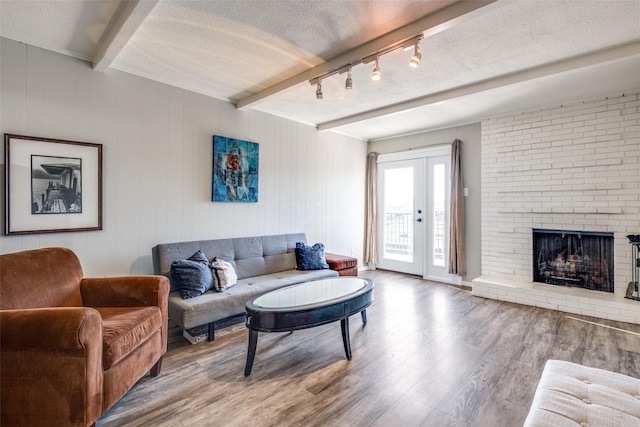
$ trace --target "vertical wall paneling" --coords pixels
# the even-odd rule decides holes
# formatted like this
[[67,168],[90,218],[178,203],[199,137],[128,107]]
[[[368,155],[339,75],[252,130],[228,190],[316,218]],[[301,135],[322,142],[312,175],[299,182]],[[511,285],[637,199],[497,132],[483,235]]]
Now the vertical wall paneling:
[[282,152],[283,158],[286,162],[282,166],[280,172],[280,195],[282,209],[282,213],[286,222],[280,222],[280,232],[284,232],[284,228],[287,224],[291,224],[295,230],[297,228],[296,219],[293,211],[293,207],[299,196],[292,191],[296,169],[294,159],[296,159],[296,135],[295,128],[300,125],[282,119],[283,131],[282,139],[283,143]]
[[[296,178],[293,181],[293,192],[296,196],[296,202],[294,205],[294,210],[293,215],[296,219],[296,227],[301,230],[307,230],[307,214],[306,205],[303,201],[305,197],[306,192],[305,188],[307,184],[306,174],[300,173],[297,169],[292,172]],[[296,158],[308,158],[308,143],[306,142],[314,139],[316,131],[312,128],[305,126],[298,126],[296,130],[295,140]],[[303,168],[304,164],[300,166],[296,168]]]
[[36,136],[41,136],[43,131],[44,107],[44,101],[43,96],[45,88],[46,69],[45,64],[45,59],[46,53],[39,49],[27,48],[26,51],[25,75],[26,79],[25,86],[25,117],[29,117],[29,121],[24,124],[24,134]]
[[[102,258],[103,262],[94,266],[94,274],[103,276],[115,270],[115,259],[111,256],[115,251],[115,228],[114,211],[116,203],[116,173],[106,173],[110,170],[117,171],[116,163],[117,119],[118,94],[117,87],[117,81],[112,74],[100,73],[94,74],[88,66],[83,69],[84,74],[89,75],[91,80],[90,131],[88,142],[103,144],[103,198],[103,230],[88,233],[86,238],[89,243],[85,253],[79,255],[86,270],[87,261]],[[109,145],[110,141],[115,142]]]
[[[321,188],[323,187],[323,180],[312,180],[308,182],[307,191],[308,196],[306,200],[307,211],[311,221],[308,228],[307,236],[313,243],[317,241],[318,237],[318,230],[323,227],[324,215],[320,208],[322,204],[321,200],[322,198]],[[309,155],[306,162],[306,166],[305,170],[312,176],[317,176],[321,175],[322,162],[318,148],[319,144],[318,142],[323,138],[323,134],[320,134],[308,143],[308,149]],[[326,181],[328,177],[323,178]]]
[[85,141],[90,134],[91,128],[91,92],[91,73],[87,72],[87,65],[80,62],[75,62],[74,67],[74,72],[75,84],[73,88],[74,102],[72,110],[74,114],[74,128],[76,139]]
[[167,174],[168,179],[166,197],[166,208],[168,213],[167,232],[168,242],[185,240],[183,232],[182,218],[183,210],[182,190],[183,184],[183,130],[182,132],[184,114],[183,109],[185,92],[175,88],[170,88],[169,99],[169,114],[167,118],[169,125],[168,133],[169,137],[169,155],[167,164],[162,172]]
[[47,52],[45,58],[44,116],[43,129],[58,138],[62,138],[63,136],[72,137],[75,129],[75,98],[74,100],[77,61],[70,58],[63,58],[61,62],[58,54]]
[[[273,175],[276,168],[275,150],[274,127],[275,120],[266,120],[266,116],[262,116],[261,124],[260,153],[259,176],[259,190],[258,201],[262,218],[262,227],[261,231],[275,229],[275,221],[276,215],[274,212],[267,210],[266,200],[275,200],[276,195],[275,190],[275,183],[273,179],[268,180],[264,177]],[[273,147],[267,151],[267,146]]]
[[[159,164],[161,151],[158,145],[160,128],[159,124],[160,98],[160,85],[149,81],[144,81],[141,88],[141,125],[142,133],[140,137],[140,155],[137,160],[139,169],[144,170],[145,163],[154,164]],[[156,184],[157,175],[141,173],[139,177],[140,192],[139,197],[139,210],[140,214],[139,237],[137,245],[138,253],[144,253],[145,248],[152,246],[157,239],[159,209],[157,209],[154,202],[163,196]],[[137,262],[132,270],[134,274],[144,272],[144,266],[150,259],[150,255]]]
[[198,130],[194,137],[198,141],[195,153],[198,169],[194,185],[197,190],[195,196],[197,200],[194,215],[194,234],[197,236],[210,236],[212,233],[212,226],[209,222],[210,211],[212,207],[211,198],[211,181],[212,159],[213,148],[212,145],[212,127],[210,119],[211,115],[212,103],[210,98],[199,95],[196,100],[196,126]]
[[[24,122],[26,98],[25,89],[27,75],[26,71],[27,53],[25,47],[19,44],[7,42],[0,38],[0,82],[2,89],[0,101],[0,123],[3,133],[12,133],[23,134],[25,129]],[[22,250],[22,239],[2,239],[0,243],[0,250],[4,252],[13,252]],[[3,219],[6,215],[4,201],[1,206]],[[1,173],[0,179],[4,188],[5,174]]]
[[140,233],[141,190],[140,181],[142,152],[141,148],[142,130],[141,126],[143,105],[142,98],[142,86],[143,80],[130,75],[123,74],[122,78],[118,79],[117,126],[117,142],[115,148],[115,165],[110,165],[109,171],[115,166],[117,171],[114,190],[116,199],[115,204],[115,250],[113,254],[116,263],[115,268],[121,271],[129,267],[131,259],[137,258]]
[[1,71],[0,75],[2,87],[8,88],[2,92],[2,104],[0,108],[0,123],[5,127],[10,126],[11,132],[16,133],[25,133],[26,93],[27,69],[27,49],[22,45],[0,39],[2,43],[0,46],[2,55],[2,59],[0,62]]
[[[151,248],[156,243],[305,231],[312,242],[322,241],[331,251],[347,254],[355,247],[358,258],[362,259],[364,211],[364,187],[367,143],[329,132],[319,133],[312,127],[252,110],[239,112],[229,103],[113,70],[104,73],[94,72],[88,63],[5,39],[0,39],[0,131],[103,144],[103,230],[90,232],[0,236],[0,252],[5,253],[40,247],[61,246],[72,248],[80,257],[86,276],[99,276],[152,273]],[[259,194],[258,203],[212,203],[211,198],[212,138],[215,134],[249,140],[260,144]]]
[[193,115],[195,111],[193,104],[194,93],[190,92],[185,92],[182,98],[182,124],[181,128],[182,154],[183,164],[180,191],[180,202],[182,205],[182,218],[192,218],[192,221],[181,221],[180,225],[182,229],[182,236],[184,240],[193,240],[193,217],[194,193],[193,188],[196,183],[193,178],[197,175],[197,165],[195,153],[197,149],[197,143],[191,136],[191,126],[193,126]]

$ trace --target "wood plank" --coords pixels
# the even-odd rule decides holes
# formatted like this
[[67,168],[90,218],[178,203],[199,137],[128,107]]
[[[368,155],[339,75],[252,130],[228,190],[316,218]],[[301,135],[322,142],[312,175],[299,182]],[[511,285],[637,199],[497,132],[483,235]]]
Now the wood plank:
[[367,311],[369,324],[363,328],[359,316],[351,318],[352,362],[344,358],[339,323],[288,333],[260,333],[252,376],[243,377],[248,335],[244,324],[234,325],[216,332],[216,341],[190,345],[181,335],[181,330],[173,324],[169,332],[169,347],[160,376],[143,378],[112,408],[98,420],[97,426],[234,426],[258,424],[262,426],[447,426],[454,427],[523,425],[544,364],[551,357],[640,377],[640,325],[632,325],[474,297],[459,288],[426,281],[414,276],[382,271],[368,271],[360,274],[375,282],[375,301]]

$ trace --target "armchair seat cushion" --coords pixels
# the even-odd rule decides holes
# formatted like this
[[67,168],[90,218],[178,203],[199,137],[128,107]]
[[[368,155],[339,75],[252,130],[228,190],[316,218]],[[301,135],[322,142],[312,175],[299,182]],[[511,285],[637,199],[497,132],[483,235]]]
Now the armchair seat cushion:
[[122,307],[96,308],[102,316],[103,326],[103,369],[107,370],[113,366],[150,338],[156,331],[160,331],[163,323],[161,309],[153,307]]

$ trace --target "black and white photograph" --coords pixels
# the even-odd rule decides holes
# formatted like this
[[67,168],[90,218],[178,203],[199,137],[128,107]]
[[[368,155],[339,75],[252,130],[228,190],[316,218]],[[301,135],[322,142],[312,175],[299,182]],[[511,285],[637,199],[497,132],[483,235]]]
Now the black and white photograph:
[[61,214],[82,213],[82,158],[74,158],[58,157],[31,155],[31,183],[32,205],[32,214]]

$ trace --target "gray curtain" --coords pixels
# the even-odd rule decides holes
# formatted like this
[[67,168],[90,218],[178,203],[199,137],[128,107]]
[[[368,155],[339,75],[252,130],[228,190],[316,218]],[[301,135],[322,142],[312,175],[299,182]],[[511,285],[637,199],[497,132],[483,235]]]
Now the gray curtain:
[[450,208],[449,247],[449,258],[448,273],[463,276],[465,272],[464,239],[464,194],[461,164],[461,141],[457,139],[452,142],[451,159],[451,185]]
[[376,212],[377,198],[376,194],[377,190],[377,153],[369,153],[367,161],[366,194],[366,231],[365,254],[365,263],[377,263],[376,232],[377,210]]

